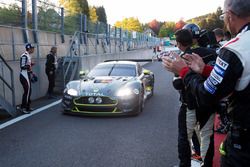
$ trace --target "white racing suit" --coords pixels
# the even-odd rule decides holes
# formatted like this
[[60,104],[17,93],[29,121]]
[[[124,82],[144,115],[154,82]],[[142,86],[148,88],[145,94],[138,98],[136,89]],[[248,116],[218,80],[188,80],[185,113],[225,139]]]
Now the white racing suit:
[[22,54],[20,58],[20,70],[21,68],[20,75],[20,81],[22,85],[24,92],[22,97],[22,101],[21,108],[23,109],[27,109],[27,111],[30,107],[30,103],[31,103],[30,99],[31,93],[31,77],[32,73],[31,66],[31,60],[30,56],[28,52],[26,52]]

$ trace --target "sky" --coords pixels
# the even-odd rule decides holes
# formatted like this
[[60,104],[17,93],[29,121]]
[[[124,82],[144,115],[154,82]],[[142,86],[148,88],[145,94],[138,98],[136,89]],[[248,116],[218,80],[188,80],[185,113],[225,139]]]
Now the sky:
[[223,9],[224,0],[88,0],[89,6],[103,6],[106,12],[107,18],[109,24],[114,25],[116,21],[121,21],[125,18],[133,17],[138,18],[141,23],[147,23],[155,19],[158,21],[178,21],[181,19],[186,20],[209,13],[216,12],[217,8],[220,7]]

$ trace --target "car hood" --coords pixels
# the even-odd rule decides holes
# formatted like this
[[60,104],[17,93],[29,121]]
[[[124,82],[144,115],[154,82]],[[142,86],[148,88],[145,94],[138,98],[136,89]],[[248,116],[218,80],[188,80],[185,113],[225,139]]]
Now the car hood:
[[115,96],[116,92],[121,88],[124,86],[126,86],[127,83],[132,81],[135,80],[135,77],[114,77],[106,76],[104,77],[97,77],[89,79],[83,80],[72,81],[67,84],[67,88],[69,89],[71,88],[77,90],[79,96]]

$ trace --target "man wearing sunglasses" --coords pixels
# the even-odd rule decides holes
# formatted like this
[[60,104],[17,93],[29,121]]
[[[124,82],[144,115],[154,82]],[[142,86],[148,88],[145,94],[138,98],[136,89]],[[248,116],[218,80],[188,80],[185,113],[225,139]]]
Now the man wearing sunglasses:
[[[175,61],[170,60],[166,57],[163,58],[163,64],[166,69],[180,75],[184,82],[185,86],[189,88],[200,104],[210,106],[217,103],[220,100],[226,97],[229,98],[229,110],[232,120],[232,125],[224,142],[220,147],[221,157],[221,167],[238,167],[249,166],[250,162],[250,101],[249,103],[250,95],[250,46],[250,0],[225,0],[224,5],[224,13],[223,18],[227,28],[235,37],[222,46],[221,48],[214,67],[208,66],[204,64],[197,54],[188,55],[184,55],[186,62],[177,57]],[[204,80],[204,78],[207,74],[208,78]]]

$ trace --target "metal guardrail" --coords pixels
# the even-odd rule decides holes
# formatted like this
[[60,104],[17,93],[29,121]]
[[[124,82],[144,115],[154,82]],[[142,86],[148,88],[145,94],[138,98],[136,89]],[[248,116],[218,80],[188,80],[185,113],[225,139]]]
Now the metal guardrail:
[[[0,103],[4,108],[7,112],[13,116],[16,114],[15,111],[16,108],[15,95],[14,81],[13,70],[11,68],[3,58],[0,54],[0,58],[1,64],[2,65],[4,64],[7,69],[9,70],[10,74],[10,83],[8,83],[6,79],[4,77],[4,71],[1,76],[0,74],[0,79],[3,83],[3,95],[1,95],[0,102]],[[6,92],[5,86],[7,86],[11,92],[11,94],[12,104],[9,103],[7,97],[4,95],[6,95],[5,90]],[[3,66],[2,67],[3,69]]]

